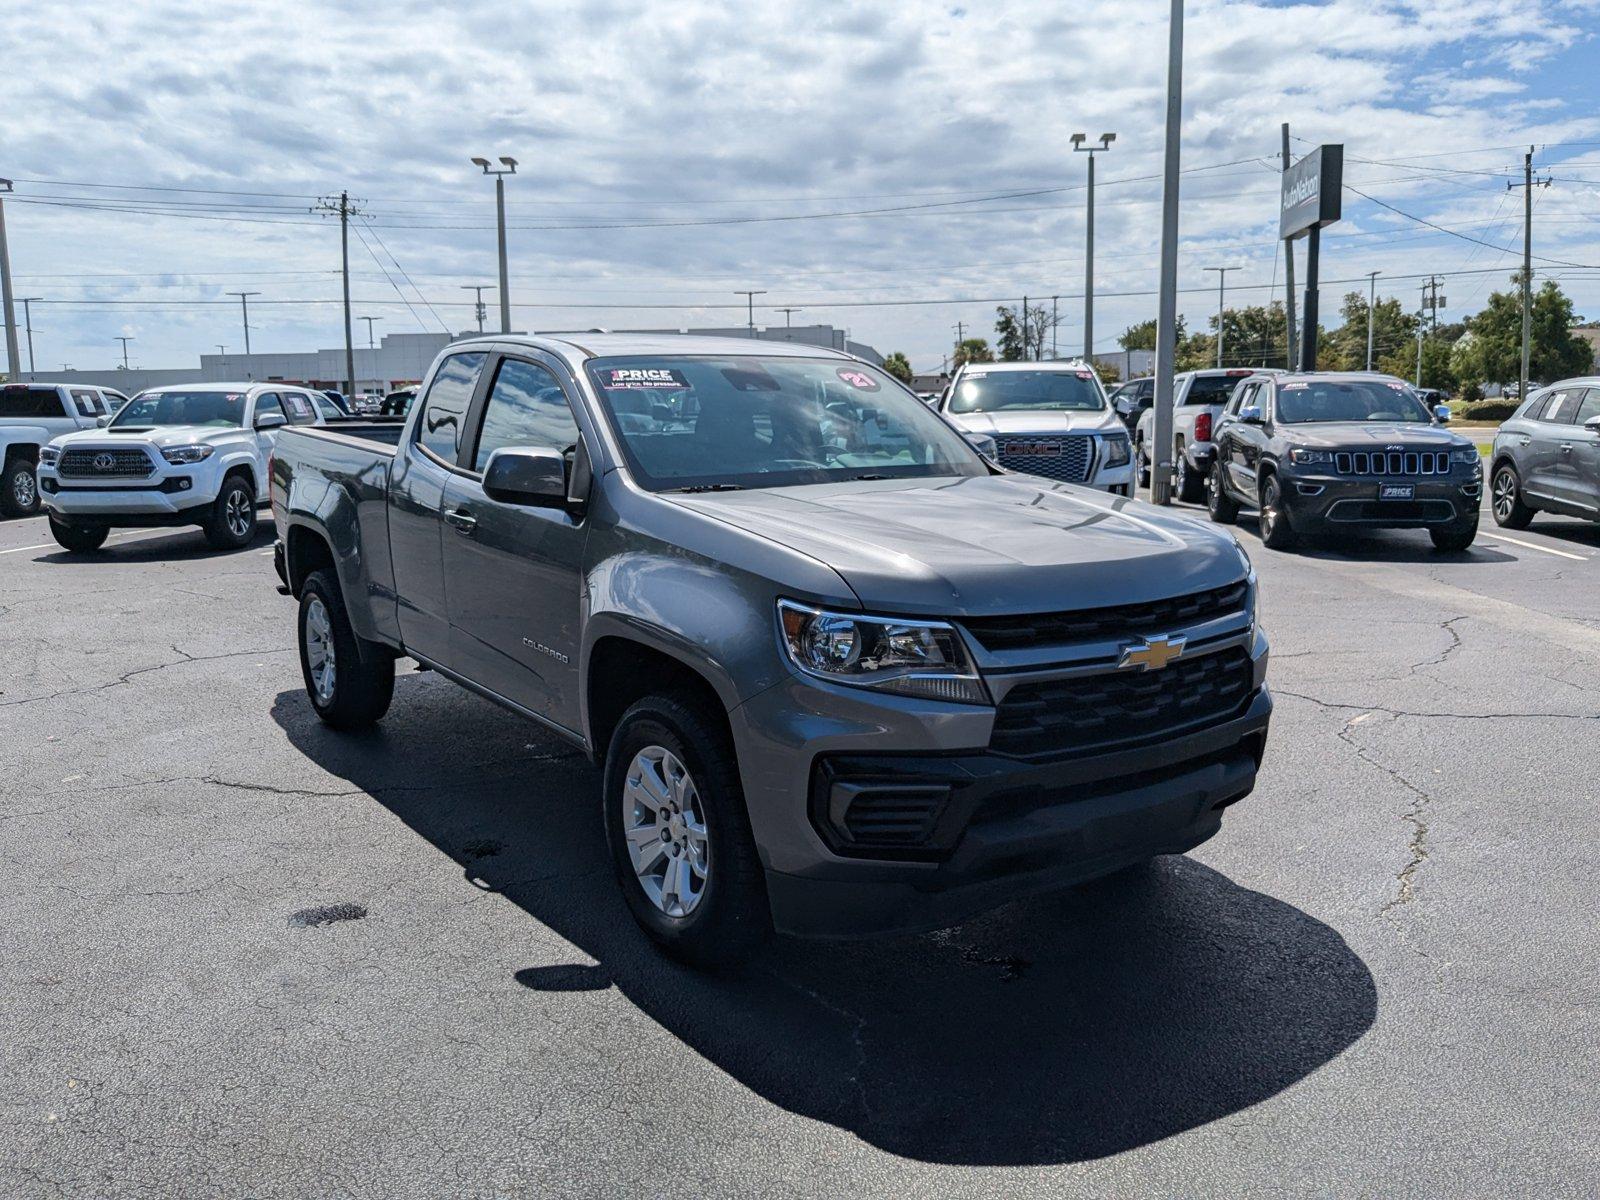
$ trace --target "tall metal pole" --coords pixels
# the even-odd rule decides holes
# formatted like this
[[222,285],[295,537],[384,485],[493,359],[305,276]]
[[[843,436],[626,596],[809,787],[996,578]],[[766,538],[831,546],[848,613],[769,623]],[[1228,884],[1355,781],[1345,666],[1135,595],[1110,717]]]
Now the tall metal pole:
[[1023,361],[1028,360],[1031,356],[1031,339],[1029,329],[1029,307],[1028,296],[1023,296],[1022,301],[1022,320],[1021,324],[1023,340]]
[[[1057,333],[1059,320],[1058,309],[1059,296],[1052,295],[1051,324],[1052,361],[1059,358]],[[1088,360],[1093,361],[1091,355]]]
[[1320,226],[1312,225],[1309,231],[1307,240],[1308,244],[1305,295],[1303,310],[1303,326],[1301,338],[1301,370],[1311,372],[1317,370],[1317,361],[1319,334],[1319,284]]
[[1094,233],[1095,155],[1089,152],[1088,159],[1087,182],[1086,234],[1084,319],[1084,360],[1092,363],[1093,347],[1094,299]]
[[1531,286],[1531,224],[1532,164],[1533,147],[1525,154],[1524,187],[1524,232],[1523,245],[1521,346],[1518,399],[1527,398],[1530,372],[1532,291]]
[[369,352],[375,351],[373,324],[383,319],[370,316],[362,316],[358,318],[368,324]]
[[791,317],[793,312],[804,310],[797,307],[785,307],[778,309],[785,314],[785,329],[792,328],[792,322]]
[[1366,364],[1365,369],[1369,372],[1373,371],[1374,355],[1375,282],[1381,272],[1376,270],[1369,273],[1369,303],[1367,329]]
[[[1286,262],[1286,368],[1294,371],[1296,364],[1296,299],[1294,253],[1294,242],[1291,238],[1284,243]],[[1282,126],[1282,145],[1281,158],[1283,171],[1287,172],[1292,164],[1291,158],[1289,125],[1286,121]]]
[[339,212],[341,228],[342,271],[343,293],[343,314],[345,338],[346,364],[344,395],[348,397],[354,394],[353,332],[350,299],[348,239],[348,220],[350,208],[347,192],[341,192],[339,200]]
[[1171,0],[1170,8],[1160,262],[1153,428],[1151,499],[1156,504],[1170,504],[1170,483],[1173,430],[1173,381],[1176,345],[1178,226],[1179,210],[1184,0]]
[[478,333],[483,334],[486,315],[486,309],[482,299],[482,292],[487,289],[487,285],[460,285],[462,290],[471,290],[475,292],[475,315],[477,323]]
[[747,299],[747,325],[750,337],[755,337],[755,327],[753,317],[753,296],[760,294],[766,294],[766,290],[735,290],[735,294],[745,295]]
[[28,372],[31,377],[35,372],[35,364],[31,320],[31,301],[43,301],[43,297],[25,297],[20,300],[24,308],[24,319],[28,360]]
[[1216,366],[1222,369],[1224,361],[1224,326],[1225,304],[1225,277],[1227,272],[1237,268],[1229,267],[1214,267],[1203,268],[1205,272],[1216,272],[1219,276],[1219,296],[1218,305]]
[[1426,325],[1426,310],[1427,296],[1429,284],[1425,281],[1421,286],[1421,297],[1419,301],[1419,309],[1417,339],[1417,351],[1415,385],[1419,390],[1422,385],[1423,342]]
[[245,292],[229,292],[229,295],[238,296],[241,300],[241,307],[243,324],[245,351],[246,355],[250,354],[250,326],[248,318],[248,308],[247,303],[250,296],[260,295],[262,293],[253,291]]
[[121,343],[123,362],[123,369],[127,370],[129,366],[128,357],[127,343],[135,338],[131,336],[118,336],[113,340],[117,340]]
[[508,261],[504,182],[503,175],[496,174],[496,193],[498,237],[498,260],[501,333],[509,333],[511,328],[508,277]]
[[20,373],[20,356],[15,318],[9,254],[4,218],[3,195],[14,190],[10,179],[0,179],[0,306],[3,310],[8,369],[8,378],[15,380]]

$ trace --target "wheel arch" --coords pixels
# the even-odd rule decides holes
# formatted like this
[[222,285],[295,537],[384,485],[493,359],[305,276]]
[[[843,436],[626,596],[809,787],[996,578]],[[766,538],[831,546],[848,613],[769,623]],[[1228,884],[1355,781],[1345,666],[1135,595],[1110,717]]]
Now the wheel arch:
[[685,693],[699,701],[732,735],[728,717],[732,685],[727,679],[716,680],[702,665],[640,629],[608,628],[588,644],[581,672],[583,731],[593,759],[602,763],[621,716],[637,701],[651,694]]

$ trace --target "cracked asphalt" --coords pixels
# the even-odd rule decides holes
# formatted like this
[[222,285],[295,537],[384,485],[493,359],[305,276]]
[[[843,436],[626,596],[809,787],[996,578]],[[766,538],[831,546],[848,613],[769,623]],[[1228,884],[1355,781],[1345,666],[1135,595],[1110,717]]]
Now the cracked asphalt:
[[868,944],[778,944],[737,975],[705,978],[656,957],[627,919],[603,858],[592,768],[535,729],[428,674],[404,673],[381,731],[353,738],[322,729],[300,690],[289,601],[274,592],[267,542],[219,555],[191,531],[119,534],[99,556],[69,560],[37,519],[0,525],[0,1196],[871,1195],[1578,1196],[1600,1193],[1600,925],[1594,905],[1600,879],[1600,528],[1552,519],[1451,557],[1404,533],[1288,557],[1262,550],[1248,521],[1239,531],[1261,572],[1278,710],[1261,781],[1212,842],[1147,872],[1004,910],[944,934]]

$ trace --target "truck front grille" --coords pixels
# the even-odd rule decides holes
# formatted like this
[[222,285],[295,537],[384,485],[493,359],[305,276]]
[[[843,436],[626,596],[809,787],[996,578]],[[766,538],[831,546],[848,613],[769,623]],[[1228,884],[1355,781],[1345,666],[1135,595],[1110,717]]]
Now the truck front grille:
[[1117,638],[1154,632],[1170,633],[1187,626],[1244,612],[1248,585],[1242,581],[1210,590],[1142,604],[1028,615],[975,618],[962,622],[982,646],[991,652]]
[[989,749],[1012,757],[1027,758],[1104,749],[1153,737],[1181,733],[1226,720],[1239,712],[1252,693],[1253,665],[1245,648],[1239,647],[1179,661],[1156,671],[1115,671],[1044,682],[1023,684],[1011,689],[998,708]]
[[1335,466],[1338,474],[1358,476],[1423,476],[1448,474],[1450,470],[1450,451],[1407,451],[1339,452],[1335,454]]
[[75,448],[63,451],[57,465],[57,473],[64,478],[135,479],[147,478],[155,471],[154,463],[142,449],[124,448],[105,449]]
[[1083,483],[1091,477],[1094,458],[1094,438],[1087,435],[1015,435],[995,438],[999,465],[1006,469],[1036,475],[1060,482]]

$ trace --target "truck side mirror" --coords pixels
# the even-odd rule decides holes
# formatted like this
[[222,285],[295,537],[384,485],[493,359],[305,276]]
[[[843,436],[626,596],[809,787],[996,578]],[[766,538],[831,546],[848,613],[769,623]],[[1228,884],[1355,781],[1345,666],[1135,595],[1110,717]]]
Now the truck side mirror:
[[1449,423],[1452,413],[1448,405],[1440,404],[1433,407],[1433,416],[1436,423],[1443,425]]
[[255,428],[259,431],[272,430],[283,426],[288,422],[284,414],[268,412],[258,415],[255,420]]
[[110,416],[102,415],[96,419],[96,426],[99,428],[104,428],[109,425],[111,418]]
[[1588,418],[1583,425],[1589,432],[1600,435],[1600,415]]
[[564,509],[568,506],[566,458],[559,450],[545,448],[502,448],[491,453],[485,468],[482,486],[486,497],[499,502],[531,507]]

